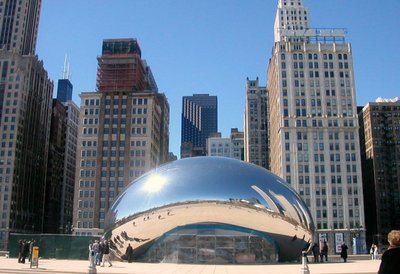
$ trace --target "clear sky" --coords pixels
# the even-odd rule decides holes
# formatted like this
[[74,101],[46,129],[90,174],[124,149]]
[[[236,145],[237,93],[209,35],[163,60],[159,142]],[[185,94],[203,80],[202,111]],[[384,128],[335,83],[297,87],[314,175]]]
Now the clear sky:
[[[101,55],[102,39],[117,38],[136,38],[141,46],[142,56],[151,68],[160,91],[166,94],[170,105],[170,150],[179,157],[181,120],[182,97],[198,93],[206,93],[218,96],[218,127],[223,137],[229,137],[231,127],[243,130],[243,120],[246,78],[253,79],[259,77],[261,85],[266,85],[266,75],[268,60],[271,56],[273,44],[273,27],[278,0],[43,0],[39,28],[37,53],[55,84],[55,97],[57,80],[61,77],[65,53],[69,55],[71,70],[71,81],[74,86],[73,100],[79,107],[80,103],[79,94],[84,91],[95,91],[97,64],[96,56]],[[310,12],[311,28],[347,28],[347,41],[352,43],[357,99],[357,105],[364,105],[380,96],[386,98],[400,97],[398,80],[400,60],[400,0],[377,0],[304,0]]]

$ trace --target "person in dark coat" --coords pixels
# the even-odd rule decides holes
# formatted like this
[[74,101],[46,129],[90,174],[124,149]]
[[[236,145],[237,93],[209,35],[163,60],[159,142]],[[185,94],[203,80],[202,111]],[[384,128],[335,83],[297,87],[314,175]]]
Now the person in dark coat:
[[312,251],[314,259],[314,263],[317,263],[319,260],[320,252],[319,245],[316,243],[315,242],[312,248]]
[[18,263],[21,263],[22,261],[22,256],[24,248],[23,249],[24,245],[24,241],[23,240],[19,240],[18,245],[19,243],[19,250],[18,259]]
[[388,235],[389,248],[383,253],[381,260],[380,268],[379,269],[378,274],[389,274],[400,273],[400,230],[392,230]]
[[104,241],[103,246],[103,254],[101,267],[104,267],[106,261],[108,262],[110,267],[112,266],[111,260],[110,257],[110,250],[108,241]]
[[30,256],[29,255],[29,252],[30,242],[26,241],[24,241],[23,246],[23,250],[22,254],[21,263],[25,264],[26,257]]
[[132,259],[133,255],[133,249],[131,245],[129,243],[125,253],[127,261],[130,263],[131,263],[133,258]]
[[348,248],[346,244],[344,242],[341,246],[341,252],[340,254],[344,261],[345,263],[347,260],[348,254],[347,252]]

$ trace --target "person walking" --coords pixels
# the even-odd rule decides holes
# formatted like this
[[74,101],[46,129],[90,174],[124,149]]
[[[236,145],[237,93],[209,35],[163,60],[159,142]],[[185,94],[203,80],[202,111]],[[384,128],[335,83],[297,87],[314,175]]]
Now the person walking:
[[374,260],[378,260],[379,258],[379,249],[377,245],[375,245],[374,253],[373,254]]
[[102,263],[101,267],[104,267],[106,260],[109,264],[109,267],[113,266],[112,265],[110,257],[110,250],[108,241],[104,241],[103,250],[103,256]]
[[104,244],[101,242],[99,242],[99,247],[98,256],[96,258],[96,265],[99,265],[100,267],[102,260],[103,256],[103,252]]
[[95,251],[93,249],[93,245],[94,245],[93,241],[90,241],[88,248],[89,250],[89,256],[90,268],[94,269],[95,267]]
[[328,245],[325,239],[322,244],[320,258],[321,258],[321,262],[323,262],[323,258],[325,258],[326,263],[328,260]]
[[318,244],[316,243],[315,242],[312,248],[312,251],[314,259],[314,263],[318,263],[320,254],[320,249]]
[[100,244],[98,240],[95,240],[95,241],[92,246],[92,250],[94,251],[95,260],[95,264],[98,265],[99,265],[99,248]]
[[373,260],[376,258],[374,258],[375,244],[372,244],[370,250],[371,259]]
[[31,262],[33,250],[33,248],[35,244],[35,240],[32,239],[30,242],[29,249],[29,262]]
[[133,253],[133,249],[131,245],[129,244],[131,243],[129,243],[125,253],[126,258],[129,264],[130,263],[132,262]]
[[23,249],[24,242],[23,240],[19,240],[18,242],[19,246],[18,263],[21,263],[22,259]]
[[341,246],[341,252],[340,254],[344,261],[345,263],[347,260],[348,254],[347,252],[348,248],[346,244],[344,242]]
[[400,230],[393,230],[389,232],[388,237],[389,246],[387,250],[383,253],[379,269],[378,274],[390,274],[399,273],[400,269]]
[[23,249],[22,254],[21,263],[25,264],[26,257],[30,256],[29,255],[29,249],[30,243],[28,241],[24,241],[23,244]]

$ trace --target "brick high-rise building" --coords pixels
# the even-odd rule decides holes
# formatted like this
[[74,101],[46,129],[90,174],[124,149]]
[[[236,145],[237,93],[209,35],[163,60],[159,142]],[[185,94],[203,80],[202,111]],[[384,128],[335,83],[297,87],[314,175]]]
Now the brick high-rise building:
[[279,0],[275,23],[275,42],[272,55],[268,67],[269,110],[271,171],[285,179],[294,187],[310,208],[316,227],[316,240],[326,239],[329,243],[331,253],[337,253],[341,242],[353,243],[353,238],[357,244],[350,247],[351,252],[365,252],[365,230],[361,164],[355,85],[351,45],[345,39],[345,29],[312,29],[309,24],[310,14],[303,0]]
[[35,55],[36,41],[37,37],[41,0],[6,0],[1,2],[0,19],[0,126],[1,145],[0,150],[0,208],[2,208],[0,219],[0,249],[7,249],[9,233],[43,232],[44,199],[49,142],[53,84],[49,79],[41,61]]
[[118,193],[131,182],[146,172],[168,161],[169,129],[169,105],[165,95],[157,92],[155,82],[149,67],[141,57],[141,52],[137,39],[109,39],[103,41],[103,53],[98,57],[97,92],[85,92],[81,94],[81,98],[76,176],[74,211],[74,233],[78,235],[95,235],[103,233],[105,215]]
[[361,144],[361,151],[363,162],[363,181],[365,208],[367,236],[367,241],[370,246],[373,242],[379,246],[387,245],[387,235],[389,231],[400,227],[400,100],[398,98],[391,100],[385,100],[381,99],[367,104],[359,113]]

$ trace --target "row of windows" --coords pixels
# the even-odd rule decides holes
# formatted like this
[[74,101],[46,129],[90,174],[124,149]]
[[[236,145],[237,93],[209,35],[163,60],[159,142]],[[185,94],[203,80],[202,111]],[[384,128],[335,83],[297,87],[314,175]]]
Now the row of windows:
[[81,178],[85,178],[96,177],[96,173],[95,170],[81,170],[80,172],[80,176]]
[[[305,83],[306,81],[302,79],[303,80],[296,80],[290,81],[293,85],[292,87],[296,89],[297,88],[303,88],[305,87]],[[336,87],[336,80],[334,79],[328,80],[330,79],[325,79],[324,83],[326,88],[332,87],[332,88]],[[339,84],[340,82],[340,87],[345,87],[350,88],[351,86],[351,81],[349,80],[340,79]],[[314,83],[316,87],[320,87],[320,83],[319,80],[315,80],[315,83],[313,80],[309,80],[309,85],[310,87],[314,87]],[[310,95],[315,96],[319,93],[319,97],[321,93],[317,90],[312,89],[308,91]],[[288,81],[284,78],[282,81],[282,86],[284,89],[288,87]],[[283,96],[287,96],[287,91],[282,93],[285,95]],[[305,91],[306,90],[302,89],[304,92],[303,96],[305,95]]]
[[94,214],[94,212],[92,211],[78,211],[78,218],[82,219],[93,218]]
[[94,188],[95,186],[95,181],[82,181],[81,179],[80,184],[80,188],[84,188],[82,187],[89,188],[89,187]]
[[[297,164],[295,168],[294,168],[296,173],[301,174],[309,174],[310,172],[310,166],[308,164],[304,164],[298,163],[300,164]],[[318,173],[325,174],[326,172],[327,166],[323,164],[321,165],[320,165],[315,164],[311,166],[311,168],[314,167],[314,173]],[[330,173],[335,173],[335,172],[339,173],[343,171],[341,171],[341,166],[339,165],[330,165],[331,169]],[[332,178],[332,183],[335,183],[342,184],[341,177],[340,175],[336,177],[334,176],[330,177]],[[290,173],[291,171],[291,166],[290,164],[286,164],[285,172]],[[352,181],[352,183],[357,183],[357,178],[353,176]],[[351,170],[348,167],[351,165],[346,165],[347,170]],[[346,161],[349,162],[351,161]]]
[[[343,229],[345,228],[343,223],[341,222],[333,222],[333,228],[331,225],[330,228],[337,229]],[[317,229],[328,229],[328,224],[326,222],[320,223],[322,222],[317,222]],[[345,227],[348,228],[359,228],[360,226],[358,221],[351,221],[349,227]]]
[[91,109],[85,108],[84,110],[84,114],[87,115],[97,115],[95,116],[99,115],[99,109],[97,108],[89,108]]
[[124,183],[123,180],[119,180],[116,182],[112,180],[108,181],[102,180],[101,182],[100,180],[100,185],[102,188],[109,187],[113,188],[113,187],[117,186],[118,188],[122,188],[124,187]]
[[[127,99],[125,98],[120,99],[116,98],[113,99],[107,98],[105,100],[105,105],[111,105],[112,102],[112,104],[117,106],[121,101],[121,105],[127,105]],[[134,98],[132,101],[133,105],[147,105],[148,103],[148,99],[146,98]]]
[[[89,229],[93,228],[93,223],[91,222],[82,222],[78,221],[77,224],[78,228],[91,228]],[[79,235],[92,235],[91,233],[87,233],[87,234],[84,232],[83,232]]]
[[81,156],[84,157],[97,157],[97,151],[95,150],[82,150],[81,152]]
[[90,141],[82,141],[81,145],[84,147],[93,147],[91,146],[96,147],[97,145],[97,141],[93,140],[93,141],[88,140]]
[[[353,190],[351,186],[352,185],[357,185],[358,180],[356,175],[347,175],[346,178],[347,185],[346,187],[348,190],[348,194],[358,194],[358,188],[356,187],[355,186]],[[311,177],[307,175],[306,176],[300,175],[301,176],[297,176],[297,182],[301,185],[309,185],[311,182]],[[315,175],[314,178],[315,185],[326,185],[327,179],[328,178],[324,175]],[[335,176],[331,176],[330,179],[332,185],[338,184],[338,185],[342,184],[342,177],[341,175],[337,175]],[[320,188],[316,186],[315,193],[317,195],[326,195],[326,191],[325,187]],[[291,179],[291,178],[290,174],[286,178],[288,183],[290,183]],[[306,193],[310,193],[309,189]],[[355,167],[353,171],[355,172]]]
[[99,106],[100,104],[100,99],[85,99],[84,104],[86,106]]
[[[324,210],[317,210],[316,213],[316,217],[320,219],[322,218],[326,218],[328,217],[327,210],[323,209]],[[342,209],[338,209],[340,210],[332,210],[332,217],[335,218],[343,218],[343,213],[344,213]],[[350,218],[357,217],[355,218],[360,217],[358,209],[352,210],[354,209],[349,209],[348,211],[348,215]]]
[[[316,96],[321,96],[323,93],[320,88],[315,88],[317,89],[311,89],[307,90],[307,95]],[[293,94],[297,97],[302,96],[306,96],[306,90],[303,88],[294,88],[294,90]],[[341,90],[341,96],[344,97],[351,97],[352,95],[352,91],[349,87],[348,89],[344,88],[342,89]],[[325,95],[328,96],[336,96],[336,92],[335,89],[326,89]],[[319,80],[310,80],[309,83],[310,83],[310,87],[314,87],[314,83],[315,84],[319,87],[320,87]],[[287,89],[283,89],[282,92],[282,96],[287,98],[288,94]],[[328,81],[327,85],[328,84],[327,88],[331,87],[330,86]],[[343,84],[344,86],[344,81]]]
[[93,200],[87,201],[89,200],[79,200],[78,203],[78,208],[94,208],[94,204]]
[[[304,58],[306,54],[300,53],[293,53],[292,55],[292,59],[295,60],[303,60],[306,58]],[[325,60],[333,60],[336,55],[336,54],[322,54],[322,59]],[[313,53],[315,54],[310,53],[308,55],[307,53],[308,60],[318,60],[319,58],[319,54]],[[348,60],[348,54],[346,54],[338,53],[337,55],[337,59],[340,60]],[[287,54],[283,53],[281,55],[281,60],[285,60],[286,59],[286,55]]]
[[80,190],[79,193],[79,197],[81,198],[85,197],[86,198],[90,197],[89,196],[93,198],[95,196],[94,193],[95,195],[94,191],[84,190],[86,191]]

